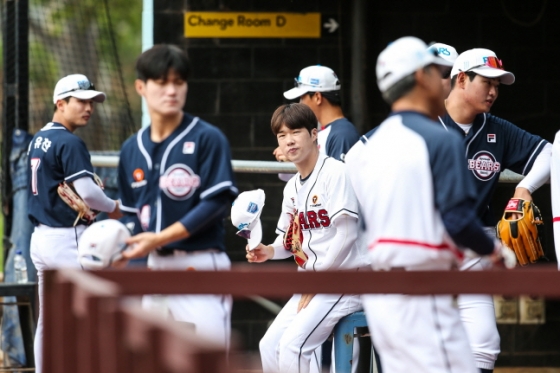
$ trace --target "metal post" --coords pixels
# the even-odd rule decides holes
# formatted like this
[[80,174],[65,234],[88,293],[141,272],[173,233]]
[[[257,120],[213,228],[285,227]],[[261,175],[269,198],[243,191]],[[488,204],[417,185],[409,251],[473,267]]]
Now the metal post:
[[14,128],[19,128],[27,131],[29,119],[28,113],[29,95],[29,62],[28,39],[29,32],[28,27],[28,0],[2,0],[3,50],[4,71],[3,96],[2,133],[1,156],[1,185],[2,207],[4,218],[4,248],[9,248],[8,241],[10,235],[12,223],[11,214],[12,206],[10,168],[10,154],[12,146],[12,136]]
[[351,57],[352,74],[351,79],[351,109],[352,121],[359,133],[365,132],[365,124],[367,120],[366,90],[365,85],[366,80],[365,73],[365,56],[366,40],[365,36],[366,28],[365,18],[366,10],[366,4],[365,0],[353,0],[352,5],[352,20]]
[[[153,0],[143,0],[142,23],[142,51],[145,51],[153,46],[153,38],[154,16],[154,7]],[[150,123],[150,119],[148,111],[147,106],[144,99],[142,97],[142,127],[147,127]]]

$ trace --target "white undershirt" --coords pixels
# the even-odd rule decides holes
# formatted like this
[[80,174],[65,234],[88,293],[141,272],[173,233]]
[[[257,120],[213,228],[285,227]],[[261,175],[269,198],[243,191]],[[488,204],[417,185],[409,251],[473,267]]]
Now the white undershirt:
[[116,206],[116,202],[105,195],[101,188],[93,181],[91,177],[87,176],[78,179],[73,182],[73,185],[77,192],[84,201],[91,209],[100,211],[105,212],[110,212],[114,211]]
[[472,127],[473,123],[468,124],[464,124],[456,123],[460,128],[462,128],[466,135],[468,133]]

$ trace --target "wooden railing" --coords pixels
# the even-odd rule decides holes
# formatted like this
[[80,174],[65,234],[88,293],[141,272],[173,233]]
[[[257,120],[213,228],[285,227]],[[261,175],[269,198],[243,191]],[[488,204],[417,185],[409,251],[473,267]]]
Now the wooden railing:
[[467,271],[393,272],[296,272],[294,266],[262,265],[235,265],[232,270],[223,272],[120,270],[89,272],[74,270],[49,271],[45,273],[44,373],[82,372],[86,373],[141,372],[232,372],[236,366],[227,366],[225,351],[198,336],[194,337],[190,329],[143,311],[137,302],[126,301],[124,297],[148,294],[231,294],[235,297],[245,297],[256,294],[276,298],[285,298],[294,293],[401,293],[414,295],[429,294],[473,294],[480,293],[510,295],[528,294],[560,299],[560,274],[554,265],[523,268],[512,270]]

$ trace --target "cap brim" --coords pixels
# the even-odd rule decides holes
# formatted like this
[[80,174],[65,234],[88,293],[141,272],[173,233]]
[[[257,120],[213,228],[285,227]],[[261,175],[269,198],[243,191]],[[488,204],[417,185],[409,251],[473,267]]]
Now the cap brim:
[[452,67],[454,63],[441,57],[437,56],[433,56],[431,63],[441,66],[448,67]]
[[299,87],[295,87],[285,92],[284,93],[284,97],[289,100],[293,100],[298,98],[310,91],[308,88]]
[[57,100],[60,100],[69,97],[75,97],[79,99],[86,100],[92,100],[95,102],[101,103],[105,101],[106,97],[106,94],[102,92],[91,90],[84,90],[82,91],[74,91],[66,93],[62,95],[57,96],[54,102],[55,104]]
[[260,218],[257,218],[257,220],[255,225],[252,230],[251,228],[250,238],[248,238],[248,242],[249,250],[254,250],[262,241],[262,228]]
[[513,73],[503,70],[485,66],[468,70],[487,78],[499,78],[501,83],[507,85],[512,85],[515,81],[515,77]]

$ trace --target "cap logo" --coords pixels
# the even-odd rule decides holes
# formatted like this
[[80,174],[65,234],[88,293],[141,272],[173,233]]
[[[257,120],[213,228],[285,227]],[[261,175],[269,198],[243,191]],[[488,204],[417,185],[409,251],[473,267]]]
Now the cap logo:
[[237,228],[238,230],[242,230],[249,227],[249,224],[247,223],[242,223],[238,225]]
[[90,82],[87,80],[82,80],[77,82],[79,88],[83,90],[86,90],[90,88]]
[[438,54],[441,54],[446,56],[450,56],[451,53],[450,53],[448,49],[444,47],[440,47],[438,50]]
[[247,212],[254,214],[257,212],[258,212],[259,209],[257,204],[253,202],[250,202],[248,206]]

